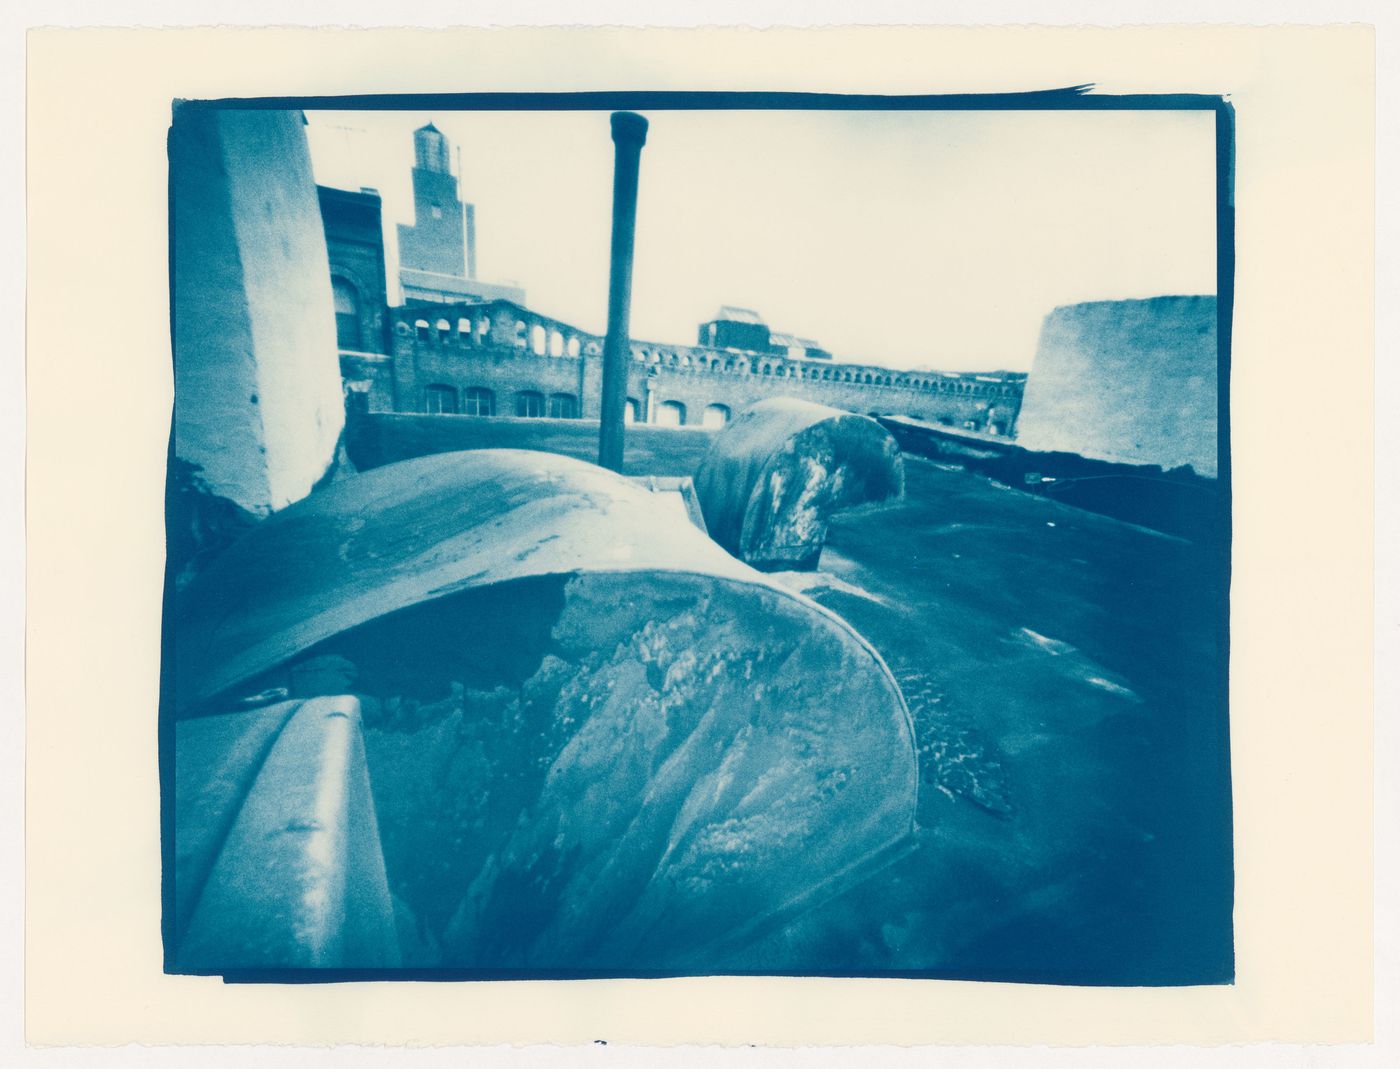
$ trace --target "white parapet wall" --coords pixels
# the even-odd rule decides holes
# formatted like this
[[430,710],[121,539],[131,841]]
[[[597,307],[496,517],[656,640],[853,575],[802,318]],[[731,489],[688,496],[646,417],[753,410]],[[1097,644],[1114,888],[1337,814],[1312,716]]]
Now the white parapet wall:
[[1201,476],[1217,475],[1217,302],[1215,296],[1165,296],[1147,299],[1095,302],[1058,307],[1045,319],[1018,422],[1018,443],[1033,450],[1070,452],[1097,459],[1156,465],[1169,469],[1189,465]]
[[179,105],[170,138],[175,380],[175,454],[196,467],[204,488],[254,515],[266,515],[304,497],[331,466],[345,421],[327,251],[301,112],[228,110]]

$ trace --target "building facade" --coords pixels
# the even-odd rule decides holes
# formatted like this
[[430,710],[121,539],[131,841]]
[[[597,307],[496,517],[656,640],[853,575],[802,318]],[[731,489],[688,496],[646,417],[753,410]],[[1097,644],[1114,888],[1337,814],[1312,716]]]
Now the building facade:
[[[369,411],[434,413],[484,416],[596,418],[601,389],[603,338],[505,300],[447,306],[413,304],[387,309],[393,346],[388,354],[342,353],[342,370],[350,389],[363,393]],[[765,397],[789,395],[865,414],[909,416],[945,425],[1003,435],[1013,434],[1026,376],[1015,373],[900,372],[880,367],[757,352],[633,340],[628,377],[627,418],[633,422],[679,426],[720,426],[743,407]]]
[[381,197],[373,190],[365,189],[355,192],[317,186],[317,191],[331,270],[331,281],[335,311],[337,343],[341,351],[379,353],[388,352],[385,256],[383,242]]
[[452,171],[449,141],[430,123],[414,132],[415,163],[411,173],[414,202],[414,224],[397,226],[400,266],[437,274],[470,277],[475,275],[475,225],[468,227],[466,207],[459,197],[458,177]]
[[477,277],[475,206],[460,199],[458,174],[453,173],[450,142],[431,122],[414,133],[415,164],[412,170],[414,205],[414,224],[398,226],[399,279],[405,300],[449,303],[467,300],[507,299],[524,304],[525,292],[515,285],[479,281]]
[[[525,418],[596,418],[601,389],[603,337],[528,309],[521,289],[475,281],[474,217],[460,202],[447,139],[430,124],[415,132],[415,224],[398,228],[403,306],[386,307],[379,198],[371,192],[321,191],[341,342],[341,367],[346,385],[369,411]],[[633,340],[628,376],[627,420],[671,426],[721,426],[746,405],[767,397],[789,395],[864,414],[904,416],[997,435],[1014,435],[1026,376],[1013,372],[976,373],[905,371],[837,361],[815,341],[792,334],[774,333],[756,311],[725,305],[714,319],[698,326],[696,346]]]
[[749,352],[768,353],[815,359],[832,359],[832,354],[820,346],[818,342],[789,334],[772,332],[760,314],[754,310],[732,306],[722,306],[715,318],[698,326],[697,345],[702,348],[721,349],[736,349]]

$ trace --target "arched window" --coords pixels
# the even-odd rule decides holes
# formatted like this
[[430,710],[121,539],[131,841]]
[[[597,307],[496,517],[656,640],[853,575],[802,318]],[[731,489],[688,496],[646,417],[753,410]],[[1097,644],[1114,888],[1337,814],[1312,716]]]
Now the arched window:
[[470,318],[459,318],[457,326],[458,339],[464,343],[468,342],[472,334],[472,324]]
[[683,426],[686,421],[686,408],[684,404],[678,401],[669,400],[661,403],[657,409],[656,423],[663,426]]
[[772,373],[772,365],[765,363],[761,365],[761,373],[766,376],[771,375]]
[[705,408],[702,417],[702,426],[709,427],[722,427],[730,420],[730,409],[722,404],[711,404]]
[[546,351],[546,333],[544,327],[538,324],[536,324],[530,328],[530,349],[536,355],[545,355]]
[[357,292],[351,284],[339,278],[333,278],[332,282],[334,307],[338,348],[358,351],[362,344]]
[[535,391],[520,391],[515,396],[515,416],[522,418],[538,418],[543,416],[545,409],[545,399],[542,393]]
[[576,398],[571,394],[554,393],[548,399],[548,414],[550,418],[569,419],[575,419],[578,415],[578,408]]
[[549,336],[549,354],[554,357],[561,357],[564,353],[564,339],[562,333],[557,330],[552,330]]
[[580,339],[576,336],[570,336],[568,340],[566,349],[568,357],[579,357],[581,349]]
[[449,385],[433,384],[425,387],[425,411],[430,414],[457,414],[457,392],[455,388]]
[[641,408],[640,403],[637,399],[629,397],[626,401],[624,412],[624,424],[631,424],[640,422],[641,418]]
[[488,317],[483,317],[478,321],[477,328],[477,336],[483,342],[487,341],[491,335],[491,321]]
[[431,327],[427,320],[423,319],[417,319],[414,325],[416,335],[419,340],[429,340]]
[[514,345],[519,348],[525,348],[528,343],[526,336],[526,324],[522,321],[517,320],[514,327]]
[[463,413],[467,415],[482,416],[492,416],[496,415],[495,402],[495,395],[492,390],[482,387],[468,387],[463,396]]
[[441,318],[436,321],[435,327],[439,341],[446,341],[450,335],[451,330],[451,326],[448,320],[444,318]]

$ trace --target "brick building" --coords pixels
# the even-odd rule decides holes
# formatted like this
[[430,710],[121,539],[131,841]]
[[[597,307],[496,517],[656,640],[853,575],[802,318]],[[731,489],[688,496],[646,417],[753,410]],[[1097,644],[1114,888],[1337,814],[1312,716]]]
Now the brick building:
[[525,304],[525,291],[513,285],[480,281],[477,277],[475,207],[460,200],[458,175],[453,172],[450,142],[431,122],[414,132],[415,162],[412,172],[415,223],[397,226],[400,271],[399,280],[405,300],[447,303],[501,298]]
[[[369,410],[518,417],[596,418],[601,386],[603,338],[506,300],[450,305],[411,304],[388,309],[393,348],[385,355],[342,352],[342,371],[351,389],[365,393]],[[963,374],[948,372],[913,372],[774,354],[633,340],[628,380],[627,419],[661,425],[722,425],[733,413],[764,396],[791,395],[862,413],[911,416],[947,425],[1012,434],[1026,375],[1017,373]]]
[[354,192],[318,186],[317,191],[331,269],[332,288],[335,310],[337,343],[341,351],[379,353],[388,352],[385,261],[382,232],[382,205],[378,193],[370,188]]
[[[320,190],[341,340],[341,367],[348,389],[360,394],[370,411],[518,417],[597,418],[601,386],[603,337],[529,309],[520,290],[475,281],[474,216],[460,202],[447,139],[430,124],[415,132],[415,225],[398,227],[404,305],[386,307],[379,198],[371,191]],[[1026,376],[1015,372],[973,373],[906,371],[837,361],[814,340],[772,331],[756,311],[726,305],[714,319],[698,326],[696,346],[633,340],[628,378],[628,421],[675,426],[719,426],[748,404],[769,396],[790,395],[861,413],[904,416],[1001,435],[1014,435]]]
[[749,352],[768,353],[817,359],[831,359],[832,355],[815,341],[790,334],[772,332],[759,313],[753,310],[734,306],[722,306],[715,319],[699,325],[696,345],[713,349],[735,349]]

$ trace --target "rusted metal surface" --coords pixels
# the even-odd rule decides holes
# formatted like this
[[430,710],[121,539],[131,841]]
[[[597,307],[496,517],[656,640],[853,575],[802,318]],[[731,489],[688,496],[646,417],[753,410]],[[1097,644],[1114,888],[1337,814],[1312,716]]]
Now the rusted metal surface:
[[342,696],[283,703],[257,710],[183,721],[176,729],[176,933],[173,963],[180,970],[203,971],[273,968],[395,967],[400,964],[398,942],[366,767],[357,699]]
[[732,554],[762,570],[815,568],[824,542],[828,518],[839,509],[901,497],[904,483],[902,455],[892,436],[873,419],[793,398],[773,398],[748,407],[715,437],[696,475],[696,488],[710,535]]
[[728,556],[682,516],[657,509],[652,493],[600,468],[549,454],[485,451],[432,456],[376,470],[331,487],[264,523],[191,586],[177,648],[184,709],[193,715],[245,693],[356,693],[364,708],[366,758],[389,883],[399,915],[398,948],[405,966],[595,972],[811,970],[812,961],[747,961],[751,933],[780,926],[870,874],[908,843],[917,797],[917,770],[907,708],[883,660],[843,619]]

